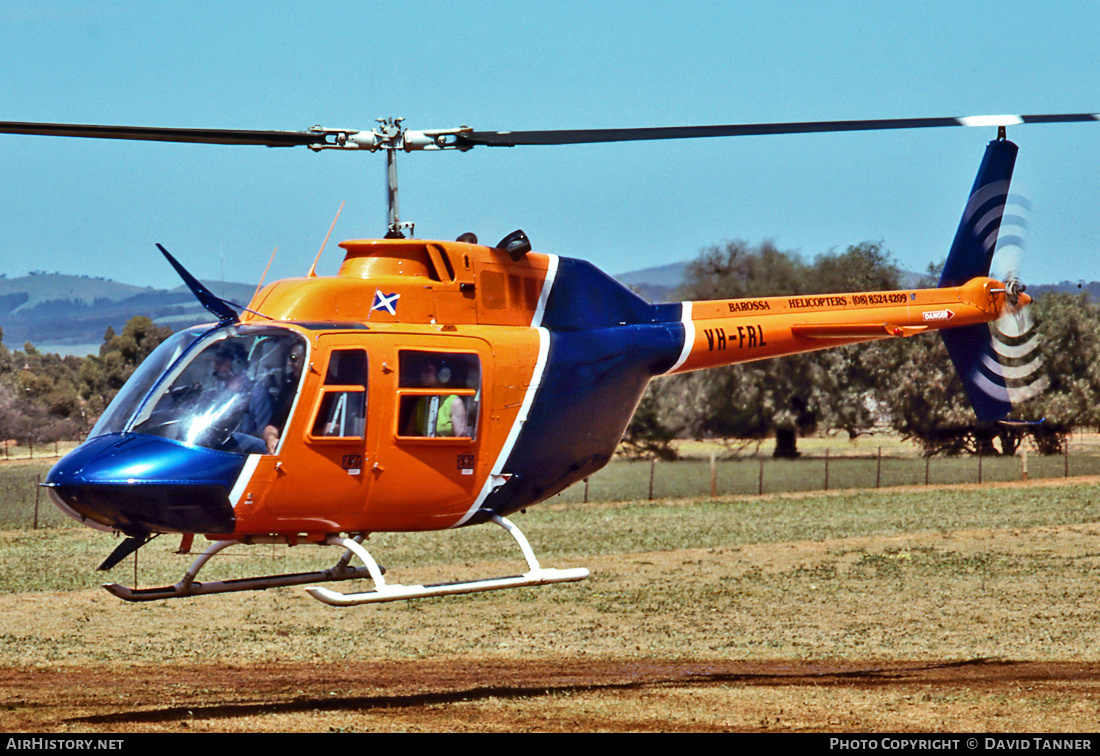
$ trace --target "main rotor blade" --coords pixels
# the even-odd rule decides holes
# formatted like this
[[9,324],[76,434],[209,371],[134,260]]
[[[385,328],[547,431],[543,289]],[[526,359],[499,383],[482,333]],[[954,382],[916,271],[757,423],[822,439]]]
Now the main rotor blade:
[[512,132],[474,131],[455,135],[457,147],[490,146],[557,145],[591,143],[762,135],[950,127],[955,126],[1007,126],[1028,123],[1061,123],[1099,121],[1100,114],[1076,114],[975,116],[928,118],[825,121],[644,128],[518,131]]
[[234,145],[252,145],[274,147],[285,147],[325,143],[326,134],[309,131],[271,131],[144,127],[47,123],[0,122],[0,133],[14,134],[172,142],[180,142]]
[[[1006,126],[1030,123],[1065,123],[1099,121],[1100,113],[977,116],[742,124],[702,126],[524,131],[477,131],[447,130],[436,132],[398,132],[404,136],[403,149],[468,149],[477,146],[559,145],[740,136],[973,126]],[[12,122],[0,121],[0,133],[51,136],[278,147],[307,146],[316,149],[342,148],[374,150],[389,143],[378,132],[314,128],[302,131],[236,130],[93,125],[79,124]],[[366,135],[366,141],[355,138],[360,134]]]

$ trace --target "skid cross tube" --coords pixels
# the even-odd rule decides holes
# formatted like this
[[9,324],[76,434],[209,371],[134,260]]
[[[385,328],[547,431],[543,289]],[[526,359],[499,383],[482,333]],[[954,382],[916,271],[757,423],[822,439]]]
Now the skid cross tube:
[[503,517],[495,516],[491,520],[507,531],[516,540],[524,555],[529,569],[525,574],[506,577],[428,585],[407,585],[386,583],[374,560],[360,543],[334,536],[326,542],[336,545],[343,545],[363,560],[374,582],[374,590],[355,594],[344,594],[319,586],[310,587],[306,589],[311,596],[324,603],[335,606],[349,606],[372,603],[378,603],[436,596],[446,596],[583,580],[589,576],[589,569],[579,568],[562,570],[541,567],[527,540],[519,528]]
[[[343,580],[370,578],[382,575],[382,569],[372,560],[364,567],[349,567],[352,551],[347,551],[333,567],[327,570],[206,582],[197,582],[196,577],[204,565],[215,555],[226,548],[242,542],[234,540],[222,540],[212,544],[194,561],[180,582],[172,586],[138,589],[117,584],[105,584],[104,589],[124,601],[139,602],[221,593],[249,591]],[[357,544],[356,539],[346,539],[348,543]]]

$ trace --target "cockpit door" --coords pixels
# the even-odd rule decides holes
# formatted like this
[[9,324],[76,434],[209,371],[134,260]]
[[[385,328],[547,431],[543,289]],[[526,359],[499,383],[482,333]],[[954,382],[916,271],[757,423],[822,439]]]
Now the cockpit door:
[[287,438],[281,443],[274,465],[274,478],[267,496],[267,510],[276,517],[302,519],[304,530],[357,530],[358,517],[366,511],[371,487],[370,468],[375,429],[368,418],[370,357],[362,334],[323,334],[318,337],[310,358],[294,413],[287,425]]

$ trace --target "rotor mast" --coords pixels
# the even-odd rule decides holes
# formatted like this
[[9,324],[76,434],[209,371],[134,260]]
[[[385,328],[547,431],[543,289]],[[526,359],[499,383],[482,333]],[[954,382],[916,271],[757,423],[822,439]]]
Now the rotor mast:
[[375,131],[381,138],[380,148],[386,150],[387,174],[387,193],[388,223],[385,238],[392,239],[405,238],[405,232],[407,228],[409,236],[413,235],[414,224],[410,222],[400,222],[397,169],[396,160],[397,149],[404,149],[404,131],[400,125],[402,118],[393,119],[378,119],[381,126]]
[[358,131],[312,127],[310,131],[325,137],[324,141],[308,145],[315,151],[327,149],[365,149],[369,151],[385,150],[387,161],[387,196],[388,220],[385,238],[400,239],[413,234],[414,223],[400,220],[396,158],[398,150],[409,152],[416,150],[470,149],[473,145],[459,146],[455,140],[456,135],[473,132],[470,127],[464,126],[454,129],[423,131],[406,130],[401,124],[404,118],[377,119],[380,126],[368,131]]

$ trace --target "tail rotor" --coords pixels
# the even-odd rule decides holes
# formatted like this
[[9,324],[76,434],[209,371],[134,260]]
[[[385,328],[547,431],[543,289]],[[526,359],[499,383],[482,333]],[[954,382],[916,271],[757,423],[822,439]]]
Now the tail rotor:
[[1020,301],[1027,287],[1021,283],[1020,272],[1024,258],[1032,204],[1023,196],[1011,193],[1007,198],[991,268],[991,276],[1005,282],[1005,311],[996,322],[996,328],[1009,337],[1017,337],[1034,326],[1025,304],[1028,300]]
[[1008,197],[993,263],[994,276],[1005,282],[1005,306],[1001,316],[990,324],[991,339],[982,361],[985,369],[999,378],[1011,404],[1015,406],[1039,395],[1049,386],[1049,380],[1041,370],[1043,363],[1040,338],[1029,305],[1032,299],[1025,294],[1026,287],[1020,282],[1020,271],[1024,260],[1031,205],[1027,198],[1013,194]]
[[1025,199],[1008,193],[1017,152],[1017,146],[1002,136],[989,143],[940,280],[940,286],[959,286],[972,278],[991,274],[995,251],[1000,280],[1005,281],[1003,313],[994,323],[975,325],[941,331],[944,343],[962,381],[979,421],[994,422],[1004,419],[1016,404],[1037,395],[1045,388],[1047,379],[1041,374],[1042,361],[1038,354],[1038,342],[1027,306],[1031,300],[1019,278],[1029,206]]

